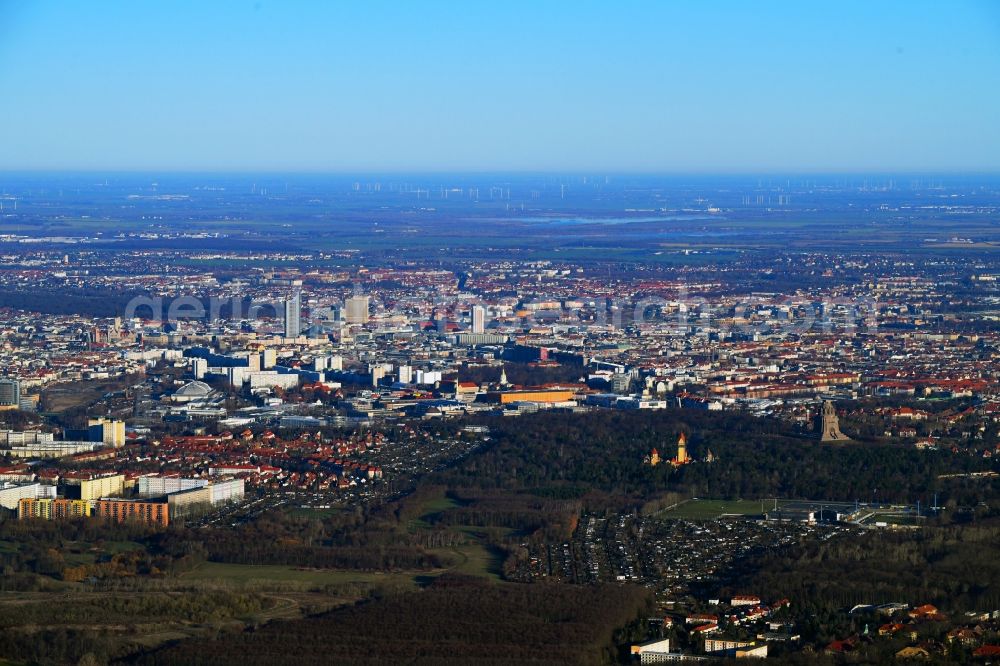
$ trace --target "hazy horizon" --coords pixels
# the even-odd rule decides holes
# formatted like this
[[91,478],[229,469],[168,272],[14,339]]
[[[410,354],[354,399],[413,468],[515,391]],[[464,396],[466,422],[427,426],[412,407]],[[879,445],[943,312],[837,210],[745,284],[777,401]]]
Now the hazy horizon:
[[441,176],[475,177],[480,176],[497,176],[575,178],[716,178],[728,179],[733,178],[899,178],[903,177],[934,178],[1000,177],[1000,167],[989,170],[945,170],[891,170],[768,170],[746,171],[702,170],[663,170],[655,171],[590,169],[586,170],[496,169],[459,170],[453,169],[410,169],[386,170],[356,169],[276,170],[260,169],[163,168],[147,167],[139,168],[95,167],[75,169],[45,168],[30,169],[0,168],[0,174],[19,176],[42,175],[168,176],[173,175],[236,176],[337,177],[349,178],[370,177]]

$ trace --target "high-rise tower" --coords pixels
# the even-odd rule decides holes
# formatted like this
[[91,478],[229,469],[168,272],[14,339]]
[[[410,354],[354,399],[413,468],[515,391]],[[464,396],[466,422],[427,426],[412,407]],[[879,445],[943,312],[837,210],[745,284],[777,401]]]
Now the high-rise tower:
[[284,338],[298,338],[301,331],[300,313],[301,307],[300,298],[300,294],[296,293],[285,301],[284,308]]
[[369,297],[365,295],[356,295],[345,300],[345,320],[350,324],[366,324],[369,320]]
[[486,309],[480,305],[476,305],[471,308],[472,328],[471,332],[474,334],[481,334],[485,332],[485,323]]

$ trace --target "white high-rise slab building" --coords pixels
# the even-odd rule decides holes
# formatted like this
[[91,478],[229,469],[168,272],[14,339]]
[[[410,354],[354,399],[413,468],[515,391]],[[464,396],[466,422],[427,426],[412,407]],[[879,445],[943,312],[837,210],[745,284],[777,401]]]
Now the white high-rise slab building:
[[301,308],[300,299],[300,295],[297,293],[285,301],[284,308],[284,338],[298,338],[301,331],[300,312]]
[[485,332],[486,308],[480,305],[473,306],[471,311],[472,321],[472,333],[477,334],[481,334]]

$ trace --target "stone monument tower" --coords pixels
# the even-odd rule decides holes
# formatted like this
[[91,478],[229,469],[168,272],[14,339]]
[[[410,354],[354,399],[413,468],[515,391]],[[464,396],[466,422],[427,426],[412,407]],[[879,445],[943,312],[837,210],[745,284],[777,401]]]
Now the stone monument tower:
[[851,441],[848,437],[842,433],[839,427],[839,420],[833,405],[832,401],[824,401],[822,410],[818,419],[819,433],[819,438],[821,442],[845,441]]

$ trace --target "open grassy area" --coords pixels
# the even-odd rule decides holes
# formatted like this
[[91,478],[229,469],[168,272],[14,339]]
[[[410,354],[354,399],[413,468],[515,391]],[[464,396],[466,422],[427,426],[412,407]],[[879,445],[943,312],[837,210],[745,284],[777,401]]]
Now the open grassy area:
[[291,587],[356,584],[378,586],[386,585],[405,586],[421,584],[448,571],[454,571],[499,581],[503,554],[491,550],[483,543],[471,542],[441,551],[458,556],[459,562],[451,568],[428,571],[408,571],[388,573],[344,570],[331,570],[311,569],[280,565],[254,565],[206,562],[180,576],[183,581],[201,581],[240,588],[250,588],[260,585],[287,584]]
[[[660,513],[659,516],[666,518],[696,520],[711,520],[728,515],[751,515],[755,516],[761,514],[762,510],[767,511],[772,510],[775,506],[775,500],[729,500],[693,499],[683,502]],[[786,502],[778,499],[777,506],[782,507]]]
[[181,575],[184,580],[196,580],[243,585],[258,583],[297,583],[311,585],[330,585],[352,583],[374,584],[387,583],[414,582],[414,573],[386,573],[374,572],[308,569],[281,565],[254,565],[205,562],[194,569]]
[[145,549],[142,544],[132,541],[103,541],[103,551],[113,554]]
[[429,519],[435,515],[444,511],[461,506],[461,504],[447,495],[443,494],[425,500],[420,506],[419,511],[419,517],[408,522],[407,529],[412,532],[422,529],[428,529],[432,527]]
[[885,523],[888,525],[913,526],[923,526],[927,518],[908,514],[890,513],[875,513],[865,521],[865,525],[874,525],[877,523]]
[[502,580],[501,571],[503,560],[502,552],[496,551],[481,543],[470,543],[452,549],[462,557],[462,561],[454,567],[453,571],[497,581]]
[[334,515],[343,511],[343,507],[334,506],[321,508],[304,506],[287,506],[283,508],[287,514],[297,517],[322,520],[324,518]]
[[[449,532],[461,533],[465,543],[456,547],[441,549],[442,554],[453,554],[458,556],[459,562],[448,570],[496,581],[503,580],[501,575],[503,554],[491,548],[481,533],[482,529],[473,526],[453,525],[446,528]],[[411,533],[435,528],[432,523],[434,516],[451,509],[462,507],[462,503],[447,495],[442,487],[441,493],[427,497],[421,501],[417,510],[419,517],[408,521],[405,528]],[[421,577],[425,581],[444,572],[435,572]]]
[[431,515],[451,508],[455,508],[461,506],[461,504],[452,498],[446,495],[444,495],[424,502],[422,506],[424,514],[422,515]]
[[196,581],[240,589],[257,589],[262,587],[300,589],[330,586],[357,585],[369,587],[414,587],[423,585],[446,572],[453,571],[497,581],[501,580],[502,554],[478,542],[471,542],[449,549],[442,549],[442,553],[457,556],[458,561],[452,568],[427,571],[407,571],[387,573],[344,570],[326,570],[299,568],[281,565],[253,565],[205,562],[194,569],[181,575],[181,580],[189,582]]

